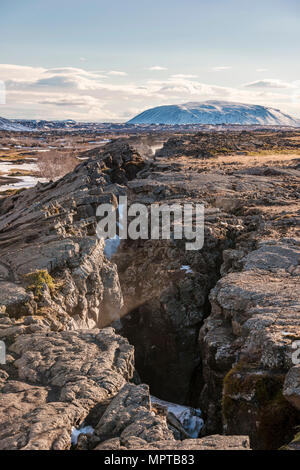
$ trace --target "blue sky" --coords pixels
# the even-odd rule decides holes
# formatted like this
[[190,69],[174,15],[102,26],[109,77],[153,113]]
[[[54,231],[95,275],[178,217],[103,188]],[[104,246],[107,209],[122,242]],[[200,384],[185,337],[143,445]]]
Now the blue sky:
[[161,104],[218,99],[249,102],[274,106],[300,117],[300,4],[299,0],[188,0],[184,1],[174,0],[115,0],[110,2],[101,0],[54,0],[47,2],[36,0],[1,0],[0,11],[1,44],[0,65],[0,78],[6,85],[6,104],[0,106],[0,115],[7,117],[23,117],[94,120],[123,120],[146,108]]

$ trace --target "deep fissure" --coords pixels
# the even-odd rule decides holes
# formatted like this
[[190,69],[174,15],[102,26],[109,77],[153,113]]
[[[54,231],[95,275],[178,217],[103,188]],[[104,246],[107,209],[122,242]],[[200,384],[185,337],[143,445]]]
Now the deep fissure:
[[[159,398],[167,401],[202,409],[203,417],[207,416],[208,410],[201,408],[200,396],[202,389],[205,384],[202,372],[202,360],[198,343],[200,330],[205,320],[211,314],[211,305],[209,301],[209,294],[221,277],[220,271],[224,246],[219,251],[214,273],[209,273],[211,278],[209,286],[204,287],[204,303],[201,313],[201,320],[193,326],[192,331],[193,340],[189,344],[185,342],[181,343],[182,330],[176,331],[170,320],[162,314],[162,323],[164,323],[165,329],[160,330],[161,323],[153,323],[153,318],[157,317],[157,313],[166,314],[158,298],[150,300],[128,311],[120,320],[119,332],[135,347],[135,358],[137,371],[142,382],[149,384],[151,393]],[[194,354],[194,363],[187,376],[181,376],[176,373],[176,367],[177,361],[183,361],[180,355],[185,353]],[[122,262],[123,256],[126,251],[126,243],[123,242],[113,259],[118,265],[122,289],[122,280]],[[225,241],[226,247],[234,248],[235,240]],[[183,387],[185,390],[185,394],[180,393]],[[169,334],[164,333],[168,330]]]
[[[122,421],[125,416],[137,424],[134,433],[148,431],[144,418],[155,426],[159,420],[163,434],[154,434],[157,441],[173,438],[165,415],[160,416],[152,406],[148,390],[156,398],[201,408],[206,423],[202,435],[249,436],[252,448],[268,449],[290,443],[295,434],[295,427],[300,421],[298,395],[295,391],[295,372],[290,355],[292,341],[299,337],[297,302],[299,240],[296,236],[296,162],[271,170],[263,163],[246,160],[218,162],[218,158],[202,161],[198,154],[192,161],[183,156],[160,158],[145,167],[139,155],[122,142],[116,142],[81,165],[72,173],[55,183],[1,200],[3,266],[1,323],[2,330],[13,353],[10,365],[2,376],[9,386],[4,393],[24,386],[33,392],[35,382],[43,395],[40,403],[48,412],[39,418],[43,426],[56,400],[60,410],[72,412],[73,402],[79,405],[78,409],[64,425],[71,432],[70,426],[97,425],[96,439],[85,445],[93,447],[114,437],[121,445],[127,445],[117,420],[127,429],[129,423]],[[191,252],[185,249],[185,240],[124,240],[113,257],[108,258],[95,234],[96,219],[94,215],[97,205],[109,202],[116,208],[116,197],[127,192],[129,201],[146,204],[205,203],[205,244],[202,250]],[[32,401],[32,417],[19,415],[23,426],[28,430],[35,422],[37,404]],[[13,243],[7,245],[7,231],[15,230]],[[186,434],[175,434],[176,445]],[[140,409],[139,420],[134,419],[137,405]],[[15,394],[11,399],[19,406],[19,399]],[[10,435],[17,431],[12,421]],[[192,137],[196,146],[199,136]],[[45,444],[50,448],[55,440]]]

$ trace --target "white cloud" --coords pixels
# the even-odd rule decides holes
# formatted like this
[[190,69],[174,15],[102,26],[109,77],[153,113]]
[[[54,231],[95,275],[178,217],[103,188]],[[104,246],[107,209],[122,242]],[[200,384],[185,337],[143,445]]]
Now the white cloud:
[[197,78],[197,75],[187,74],[174,74],[176,75],[171,75],[171,78],[178,79],[184,79]]
[[244,83],[244,87],[253,88],[294,88],[294,85],[290,83],[282,81],[283,80],[277,79],[262,79],[264,80],[259,80],[245,84]]
[[[23,75],[19,73],[19,70],[11,68],[9,73],[10,79],[7,80],[7,86],[13,88],[27,88],[44,87],[60,89],[61,88],[67,88],[76,90],[88,90],[97,89],[100,85],[105,76],[98,72],[91,72],[79,68],[67,67],[62,68],[54,68],[46,69],[28,68]],[[0,67],[0,78],[4,75],[3,72],[1,64]]]
[[147,69],[147,70],[154,71],[164,71],[169,70],[165,67],[161,67],[163,66],[155,65],[157,66],[152,66]]
[[88,95],[79,95],[81,96],[73,95],[69,95],[67,96],[58,94],[52,97],[44,97],[37,102],[40,104],[46,105],[65,106],[74,106],[78,107],[95,106],[99,106],[101,105],[100,101],[95,98]]
[[232,69],[232,67],[230,66],[215,66],[217,67],[213,67],[213,71],[220,72],[220,71],[224,71]]
[[210,84],[199,81],[195,75],[187,74],[177,74],[161,79],[153,79],[134,81],[122,80],[123,75],[117,80],[113,80],[113,75],[101,71],[89,71],[81,68],[67,67],[51,68],[35,67],[0,64],[0,79],[5,82],[7,93],[6,105],[0,105],[0,116],[22,118],[67,119],[104,121],[111,120],[124,120],[150,107],[168,104],[184,103],[190,101],[221,100],[267,105],[300,115],[300,104],[293,97],[297,88],[296,82],[288,84],[280,80],[269,80],[261,80],[264,84],[259,86],[254,82],[236,88]]
[[269,70],[266,68],[260,68],[256,69],[256,72],[266,72]]
[[121,71],[117,71],[111,70],[113,71],[109,71],[108,74],[108,75],[117,76],[125,76],[129,75],[125,72]]
[[24,66],[9,64],[0,64],[0,79],[4,81],[13,79],[18,80],[27,81],[25,80],[31,81],[36,79],[40,77],[43,73],[47,71],[47,69],[40,67],[36,67]]

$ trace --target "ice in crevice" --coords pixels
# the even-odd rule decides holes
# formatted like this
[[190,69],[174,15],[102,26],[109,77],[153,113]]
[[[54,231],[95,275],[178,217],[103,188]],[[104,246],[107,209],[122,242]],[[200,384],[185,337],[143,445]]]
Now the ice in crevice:
[[185,271],[187,275],[188,274],[192,274],[193,272],[192,268],[190,267],[192,266],[186,265],[182,265],[180,269],[181,271]]
[[72,445],[76,445],[78,441],[79,436],[82,434],[93,434],[94,432],[94,428],[91,426],[85,426],[83,422],[83,425],[78,429],[74,427],[72,428],[71,439],[71,443]]
[[192,438],[197,438],[201,430],[204,425],[204,421],[201,417],[202,413],[200,409],[196,409],[191,407],[168,402],[157,398],[151,395],[151,403],[156,404],[163,406],[167,408],[168,412],[173,414],[181,424],[184,429],[188,435]]
[[[117,252],[121,241],[120,237],[116,234],[114,237],[110,239],[106,239],[105,242],[104,252],[105,256],[109,259]],[[123,228],[122,225],[123,216],[124,210],[124,206],[123,204],[119,204],[118,208],[119,216],[119,220],[120,222],[116,224],[121,228]]]

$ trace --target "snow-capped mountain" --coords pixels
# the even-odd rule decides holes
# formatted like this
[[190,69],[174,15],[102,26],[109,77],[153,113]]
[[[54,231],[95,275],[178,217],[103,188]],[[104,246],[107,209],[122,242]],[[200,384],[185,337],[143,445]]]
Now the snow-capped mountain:
[[29,131],[31,130],[27,127],[18,123],[16,123],[8,119],[2,118],[0,116],[0,130],[9,131]]
[[239,103],[222,101],[207,101],[205,102],[191,102],[186,104],[161,106],[146,110],[129,121],[128,124],[167,124],[171,125],[198,124],[210,124],[214,125],[219,124],[260,125],[287,126],[300,126],[300,120],[283,113],[279,110],[258,105],[243,104]]
[[33,120],[35,119],[29,120],[22,119],[18,120],[14,119],[13,122],[15,124],[19,124],[24,126],[32,130],[47,130],[64,129],[73,128],[77,125],[76,121],[72,120],[62,120],[60,121],[56,120],[52,121],[37,119],[39,120]]

